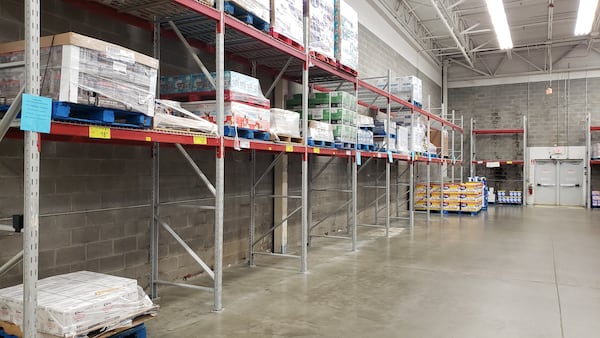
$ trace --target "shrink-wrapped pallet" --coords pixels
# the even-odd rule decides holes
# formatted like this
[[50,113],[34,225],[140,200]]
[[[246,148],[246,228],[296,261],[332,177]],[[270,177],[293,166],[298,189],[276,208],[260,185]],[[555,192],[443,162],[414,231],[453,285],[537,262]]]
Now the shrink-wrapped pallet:
[[[70,32],[51,36],[40,38],[40,73],[41,95],[59,101],[112,108],[143,113],[153,117],[157,78],[158,60],[111,43]],[[25,82],[25,66],[0,68],[0,98],[10,104]],[[0,44],[0,65],[24,61],[24,40]]]
[[335,58],[343,65],[349,67],[354,70],[358,70],[358,14],[345,0],[335,0]]
[[[270,125],[270,109],[263,108],[236,102],[225,102],[224,109],[224,113],[225,125],[230,126],[261,131],[269,131]],[[215,101],[211,100],[209,101],[203,101],[180,103],[183,108],[211,122],[216,123],[216,118],[217,114]]]
[[292,40],[301,45],[304,43],[303,20],[303,0],[271,0],[271,26],[274,32],[282,35]]
[[228,2],[237,6],[238,6],[249,13],[268,23],[269,23],[270,19],[270,5],[271,0],[229,0]]
[[359,129],[358,130],[357,143],[363,145],[374,145],[374,137],[373,132],[369,130]]
[[295,138],[300,138],[300,114],[296,112],[280,109],[272,108],[270,118],[270,133],[279,136],[287,136]]
[[323,122],[317,121],[309,121],[308,128],[308,138],[317,141],[334,142],[333,127],[331,124]]
[[334,18],[335,14],[334,9],[334,0],[310,0],[310,16],[311,20],[310,39],[310,50],[321,54],[332,59],[335,57],[334,48]]

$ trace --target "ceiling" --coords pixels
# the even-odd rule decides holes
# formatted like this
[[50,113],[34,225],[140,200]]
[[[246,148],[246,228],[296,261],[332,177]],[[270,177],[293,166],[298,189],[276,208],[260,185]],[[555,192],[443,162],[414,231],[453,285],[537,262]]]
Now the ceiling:
[[503,0],[514,46],[510,51],[499,50],[485,0],[376,0],[382,8],[392,16],[408,35],[412,37],[422,51],[428,54],[440,64],[447,60],[449,64],[449,78],[453,81],[504,77],[527,74],[544,74],[578,70],[600,70],[600,16],[597,12],[591,35],[577,37],[573,35],[579,2],[575,0]]

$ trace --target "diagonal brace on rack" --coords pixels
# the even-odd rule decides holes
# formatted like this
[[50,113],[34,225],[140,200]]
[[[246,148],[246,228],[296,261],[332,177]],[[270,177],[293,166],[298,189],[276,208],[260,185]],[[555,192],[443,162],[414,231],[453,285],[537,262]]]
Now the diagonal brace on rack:
[[195,62],[199,67],[208,80],[211,84],[213,88],[217,88],[215,80],[208,70],[204,65],[191,46],[177,27],[173,21],[168,22],[172,29],[188,51]]
[[180,152],[186,159],[190,165],[194,170],[200,178],[206,185],[214,197],[216,197],[216,190],[214,186],[202,171],[183,147],[179,144],[175,144],[177,148]]
[[332,156],[318,172],[311,178],[313,181],[317,179],[327,168],[327,167],[337,158]]
[[291,63],[294,59],[293,57],[290,57],[287,61],[283,68],[282,68],[280,72],[277,76],[272,84],[264,96],[268,98],[279,82],[288,68]]
[[23,257],[23,250],[21,250],[21,251],[3,265],[0,268],[0,276],[1,276],[12,269],[15,266],[19,263],[20,263]]
[[214,273],[212,269],[198,256],[194,250],[189,247],[189,246],[168,224],[158,218],[157,220],[162,227],[181,245],[191,257],[195,260],[210,277],[214,280]]
[[258,178],[254,184],[254,188],[256,189],[261,181],[265,178],[268,173],[272,170],[283,157],[284,153],[282,152],[280,152],[265,170],[262,175]]
[[22,87],[15,99],[7,111],[4,116],[0,121],[0,142],[2,141],[7,132],[11,125],[11,124],[21,110],[22,102],[22,95],[24,91],[24,87]]
[[326,220],[332,215],[336,214],[338,212],[343,209],[352,202],[352,200],[348,200],[333,211],[325,216],[325,217],[310,227],[309,231],[311,231]]
[[278,228],[280,226],[290,219],[292,216],[302,209],[302,206],[299,206],[289,214],[282,220],[277,224],[270,228],[265,234],[261,235],[258,239],[254,241],[252,245],[253,247],[257,244],[263,239]]

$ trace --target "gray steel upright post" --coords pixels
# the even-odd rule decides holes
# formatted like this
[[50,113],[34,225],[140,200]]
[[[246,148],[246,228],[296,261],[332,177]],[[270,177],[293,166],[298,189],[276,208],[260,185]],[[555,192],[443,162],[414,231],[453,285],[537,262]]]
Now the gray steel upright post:
[[[159,214],[160,200],[160,191],[159,187],[160,179],[160,143],[154,143],[152,147],[152,160],[153,164],[152,169],[152,209],[150,253],[151,269],[151,276],[150,295],[152,299],[158,298],[158,290],[156,281],[159,281],[158,268],[158,259],[159,227],[158,220],[160,216]],[[156,59],[160,59],[160,23],[155,21],[153,35],[153,55]],[[156,97],[159,97],[160,93],[160,84],[157,84],[156,93]]]
[[[446,162],[445,162],[443,155],[439,165],[440,167],[440,217],[443,218],[444,216],[444,170]],[[442,122],[440,133],[441,134],[440,139],[441,154],[443,154],[445,149],[444,146],[444,142],[441,141],[445,130],[444,124]],[[445,105],[446,104],[442,103],[442,107],[441,116],[443,120],[446,120],[447,116],[445,112]]]
[[[351,175],[352,177],[351,181],[352,199],[352,251],[356,251],[357,247],[357,227],[358,223],[357,216],[358,218],[357,204],[358,206],[357,199],[358,199],[357,192],[358,169],[357,167],[356,156],[351,160],[352,164],[352,171]],[[354,92],[356,100],[357,114],[358,112],[358,85],[356,82],[354,85]],[[356,151],[359,151],[356,146]],[[357,142],[358,145],[358,139]]]
[[476,158],[475,153],[476,149],[475,146],[475,142],[476,138],[474,133],[473,133],[475,122],[471,117],[470,124],[470,154],[469,158],[470,170],[470,176],[473,177],[475,176],[475,168],[476,162],[475,164]]
[[524,163],[523,164],[523,179],[522,202],[522,206],[527,204],[526,198],[527,200],[527,182],[529,178],[528,176],[529,170],[527,142],[528,133],[527,130],[527,116],[524,115],[523,118],[523,159]]
[[302,209],[301,232],[301,272],[308,272],[308,261],[307,257],[308,253],[308,236],[309,226],[308,222],[309,218],[308,207],[309,209],[308,200],[309,169],[308,166],[308,94],[310,55],[309,56],[310,35],[310,15],[309,11],[310,5],[309,1],[305,1],[304,4],[304,42],[305,51],[302,75],[302,130],[304,141],[304,153],[302,159]]
[[[37,132],[26,131],[24,141],[24,225],[23,248],[24,252],[23,261],[23,285],[24,289],[23,308],[23,333],[26,338],[37,337],[37,300],[39,221],[39,193],[40,161],[39,136]],[[39,96],[40,88],[40,5],[40,0],[25,0],[25,7],[25,93]]]
[[255,184],[256,178],[256,150],[252,149],[250,153],[250,167],[251,165],[250,174],[250,216],[249,239],[249,256],[248,263],[250,267],[254,267],[254,247],[255,225],[255,219],[256,188]]
[[[589,210],[592,206],[591,195],[591,176],[592,172],[591,159],[591,117],[589,112],[587,112],[587,104],[586,106],[586,147],[585,168],[587,168],[586,175],[586,206]],[[522,194],[525,196],[525,189]],[[586,94],[587,96],[587,89]]]
[[222,310],[222,289],[223,267],[223,225],[224,203],[224,173],[225,159],[224,134],[224,37],[225,31],[224,4],[224,0],[216,0],[217,8],[221,18],[217,21],[216,34],[216,99],[217,121],[219,137],[219,144],[216,153],[216,181],[215,224],[214,273],[214,311],[218,312]]
[[[386,199],[385,206],[386,214],[385,218],[386,226],[386,237],[390,238],[390,196],[391,174],[391,164],[389,160],[390,159],[386,159],[386,178],[385,195]],[[391,88],[392,84],[391,69],[388,69],[388,94],[389,94],[387,102],[387,132],[386,143],[388,152],[391,152],[391,129],[392,131],[391,122]]]
[[[455,143],[455,129],[451,127],[451,148],[449,152],[448,151],[449,157],[449,158],[452,162],[451,177],[451,183],[455,183],[455,158],[456,154]],[[452,110],[452,121],[450,121],[454,124],[456,124],[455,112],[456,111]]]
[[465,159],[464,152],[464,118],[461,114],[461,123],[460,127],[462,128],[462,132],[460,134],[460,150],[461,148],[460,155],[461,164],[460,169],[460,179],[459,183],[463,183],[464,169],[464,163]]
[[[427,202],[426,215],[426,220],[430,222],[430,215],[431,209],[430,205],[431,201],[431,175],[431,155],[428,150],[428,161],[426,162],[427,166],[426,175],[427,175],[426,180],[426,198]],[[431,120],[428,116],[427,121],[427,135],[431,140]]]

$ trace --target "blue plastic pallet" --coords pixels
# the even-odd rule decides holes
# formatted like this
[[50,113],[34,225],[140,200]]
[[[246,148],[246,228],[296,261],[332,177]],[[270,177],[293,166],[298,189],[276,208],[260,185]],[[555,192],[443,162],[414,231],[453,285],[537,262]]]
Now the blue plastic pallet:
[[355,149],[356,144],[354,143],[345,143],[339,142],[341,143],[335,143],[334,146],[335,148],[342,149],[351,150]]
[[1,329],[0,330],[0,338],[18,338],[17,336],[11,335],[10,335],[6,333]]
[[377,150],[377,146],[375,145],[361,144],[357,144],[357,149],[363,151],[375,151]]
[[224,126],[224,136],[232,137],[236,137],[236,128],[237,130],[237,136],[241,138],[259,140],[266,141],[270,140],[270,133],[268,132],[250,129],[244,128],[238,128],[230,126]]
[[270,24],[253,14],[244,9],[234,2],[228,1],[224,1],[224,11],[229,14],[246,23],[256,28],[265,32],[270,32]]
[[142,128],[150,128],[152,124],[151,117],[138,112],[125,111],[116,109],[93,106],[64,102],[52,102],[52,119],[73,122],[77,122],[115,126],[119,127]]
[[315,147],[334,148],[335,146],[335,142],[325,141],[316,140],[309,138],[308,141],[308,146]]

